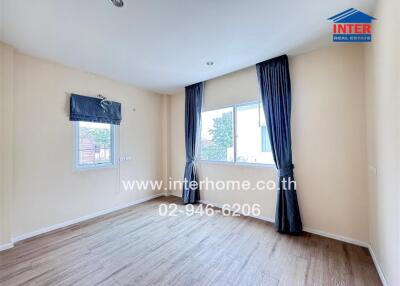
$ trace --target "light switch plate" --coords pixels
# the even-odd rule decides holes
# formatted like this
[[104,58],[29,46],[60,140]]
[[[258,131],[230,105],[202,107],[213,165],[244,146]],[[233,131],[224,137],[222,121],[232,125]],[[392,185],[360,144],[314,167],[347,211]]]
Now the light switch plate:
[[368,166],[369,171],[375,175],[377,175],[377,168],[373,166],[369,165]]

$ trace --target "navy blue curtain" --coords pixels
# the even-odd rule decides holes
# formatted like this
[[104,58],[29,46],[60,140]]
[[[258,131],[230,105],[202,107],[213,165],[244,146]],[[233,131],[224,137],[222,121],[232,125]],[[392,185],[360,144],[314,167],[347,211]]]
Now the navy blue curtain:
[[75,94],[71,94],[70,101],[70,121],[84,121],[104,123],[108,123],[116,125],[119,125],[121,120],[121,103],[111,101],[104,99],[84,96]]
[[276,166],[279,172],[278,189],[275,223],[276,228],[279,232],[297,234],[302,232],[302,225],[294,179],[294,167],[292,163],[291,136],[291,88],[288,59],[289,58],[285,55],[259,63],[256,66],[258,79],[260,87],[261,96],[273,155]]
[[200,142],[200,131],[202,101],[204,85],[202,82],[185,87],[185,137],[186,159],[182,197],[184,204],[191,204],[199,201],[200,197],[198,177],[195,163]]

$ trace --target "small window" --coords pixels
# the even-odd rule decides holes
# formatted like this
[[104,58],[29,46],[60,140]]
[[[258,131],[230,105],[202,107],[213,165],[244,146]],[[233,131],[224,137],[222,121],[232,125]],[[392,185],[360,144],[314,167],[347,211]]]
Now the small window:
[[111,167],[115,165],[115,160],[116,156],[115,151],[115,125],[103,123],[76,121],[78,122],[74,122],[75,126],[74,136],[75,144],[75,168],[78,169],[96,168],[103,167]]
[[236,111],[236,143],[237,147],[236,156],[237,154],[236,161],[246,163],[270,164],[274,163],[264,116],[263,112],[259,108],[259,104],[254,103],[252,104],[238,105]]
[[234,162],[234,147],[233,108],[229,107],[230,108],[225,108],[211,111],[203,112],[202,115],[201,143],[200,158],[203,160],[217,161]]

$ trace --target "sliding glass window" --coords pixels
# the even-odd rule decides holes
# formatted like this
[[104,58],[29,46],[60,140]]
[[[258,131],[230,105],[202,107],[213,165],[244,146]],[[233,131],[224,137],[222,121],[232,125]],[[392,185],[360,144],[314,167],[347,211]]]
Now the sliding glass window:
[[210,111],[206,111],[202,113],[201,145],[200,160],[245,164],[274,164],[264,115],[259,103],[247,103]]

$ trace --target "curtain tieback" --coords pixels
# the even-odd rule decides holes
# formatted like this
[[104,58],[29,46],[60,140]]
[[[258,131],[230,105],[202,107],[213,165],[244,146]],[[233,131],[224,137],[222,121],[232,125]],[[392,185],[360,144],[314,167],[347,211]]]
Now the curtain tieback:
[[293,174],[294,165],[293,164],[289,165],[291,166],[285,167],[278,169],[279,173],[280,178],[281,177],[286,176],[292,176]]
[[194,164],[195,162],[195,160],[193,159],[187,159],[186,162],[188,164]]

